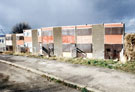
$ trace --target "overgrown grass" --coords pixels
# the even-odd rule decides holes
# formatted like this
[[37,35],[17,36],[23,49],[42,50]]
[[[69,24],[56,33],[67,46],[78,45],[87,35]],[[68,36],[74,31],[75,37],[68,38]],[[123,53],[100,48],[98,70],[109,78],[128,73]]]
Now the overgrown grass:
[[102,60],[90,59],[76,58],[70,58],[56,57],[49,57],[43,56],[33,55],[30,53],[13,53],[15,54],[9,53],[5,53],[7,54],[14,55],[19,56],[17,55],[21,56],[25,56],[44,59],[50,60],[54,60],[62,62],[67,62],[75,64],[87,65],[94,66],[102,67],[106,68],[113,69],[121,70],[127,72],[135,73],[135,61],[129,62],[125,63],[127,64],[122,64],[119,62],[111,60]]
[[89,59],[77,58],[71,59],[73,58],[68,59],[66,58],[62,59],[64,58],[59,58],[56,60],[61,61],[68,62],[76,64],[80,64],[85,65],[95,66],[107,68],[112,69],[121,70],[127,72],[135,73],[135,61],[131,61],[126,63],[127,64],[121,64],[120,62],[111,60],[99,60]]
[[122,70],[126,72],[130,72],[135,74],[135,61],[130,61],[132,62],[129,62],[125,64],[117,64],[119,65],[115,66],[115,70],[116,69]]
[[13,52],[11,51],[7,51],[2,53],[3,54],[13,55]]

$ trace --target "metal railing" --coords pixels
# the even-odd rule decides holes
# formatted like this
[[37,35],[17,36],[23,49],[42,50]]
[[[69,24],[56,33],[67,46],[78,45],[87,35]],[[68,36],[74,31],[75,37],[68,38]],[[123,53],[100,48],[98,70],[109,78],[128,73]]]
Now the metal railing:
[[77,53],[80,53],[84,55],[84,57],[88,57],[87,56],[86,52],[85,52],[78,48],[76,48]]

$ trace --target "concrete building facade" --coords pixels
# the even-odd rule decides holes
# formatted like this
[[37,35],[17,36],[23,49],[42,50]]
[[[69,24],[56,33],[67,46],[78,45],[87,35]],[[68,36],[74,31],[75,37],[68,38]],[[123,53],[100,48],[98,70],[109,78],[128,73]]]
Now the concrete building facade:
[[76,28],[76,37],[77,51],[77,57],[83,57],[92,58],[92,25],[77,25]]
[[0,35],[0,52],[6,51],[6,47],[5,40],[5,35]]
[[6,51],[11,51],[16,52],[16,34],[6,34]]
[[62,52],[64,58],[65,57],[76,57],[76,50],[75,45],[76,41],[75,36],[76,38],[75,33],[76,35],[75,30],[75,26],[62,26],[62,50],[63,54]]
[[23,31],[24,37],[24,47],[28,50],[26,51],[32,53],[33,52],[32,45],[32,30],[25,30]]
[[53,27],[47,27],[39,29],[33,30],[24,30],[24,46],[28,48],[29,52],[37,54],[42,54],[50,56],[54,56],[73,57],[81,57],[99,59],[115,59],[119,58],[120,51],[122,50],[123,46],[123,39],[125,31],[125,27],[123,23],[113,23],[109,24],[96,24],[88,25],[90,24],[84,25],[69,26]]
[[42,35],[42,54],[50,56],[53,56],[54,54],[54,40],[53,31],[53,27],[44,27],[46,28],[41,28],[42,33],[41,31],[42,34],[41,37]]
[[30,30],[24,30],[24,47],[27,48],[27,52],[29,52],[33,54],[40,54],[41,52],[41,46],[42,48],[41,44],[42,46],[42,41],[41,37],[42,39],[41,33],[41,29],[34,29]]
[[24,48],[24,37],[23,33],[21,34],[16,34],[16,52],[21,52],[25,50],[23,50]]
[[114,59],[119,58],[119,54],[123,47],[123,39],[125,31],[125,27],[123,23],[114,23],[110,24],[102,24],[84,25],[70,26],[54,27],[42,28],[42,42],[44,49],[44,50],[46,53],[46,54],[51,51],[52,55],[67,57],[83,57],[101,59]]
[[105,51],[104,56],[105,54],[105,59],[114,59],[119,58],[120,51],[122,50],[123,46],[123,41],[125,33],[125,24],[121,23],[115,23],[111,24],[104,24],[105,32],[105,37],[104,35],[105,42],[104,40],[105,47],[104,45],[105,49],[104,47],[105,50],[104,53]]

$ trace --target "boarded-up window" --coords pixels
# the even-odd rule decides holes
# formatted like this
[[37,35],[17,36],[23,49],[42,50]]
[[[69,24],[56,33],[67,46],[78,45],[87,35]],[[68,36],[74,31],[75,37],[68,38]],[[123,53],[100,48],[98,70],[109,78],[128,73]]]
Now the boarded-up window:
[[81,36],[90,35],[92,34],[92,29],[90,28],[86,29],[78,29],[76,30],[77,36]]
[[116,27],[112,28],[105,28],[105,34],[108,35],[122,35],[124,33],[124,29],[121,27]]
[[77,44],[77,48],[81,50],[86,53],[92,53],[92,44]]
[[43,31],[42,34],[44,36],[52,36],[53,35],[52,31]]
[[74,48],[74,44],[63,44],[63,52],[72,52],[72,51]]
[[67,35],[70,36],[74,35],[75,31],[74,29],[64,29],[63,31],[62,29],[62,34],[63,36]]

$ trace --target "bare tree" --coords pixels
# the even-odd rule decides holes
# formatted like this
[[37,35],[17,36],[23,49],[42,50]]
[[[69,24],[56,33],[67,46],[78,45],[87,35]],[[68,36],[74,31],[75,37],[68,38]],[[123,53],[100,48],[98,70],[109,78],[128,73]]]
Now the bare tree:
[[15,25],[12,29],[12,33],[23,33],[23,30],[30,29],[31,29],[31,27],[28,23],[22,22],[23,23],[19,23]]

